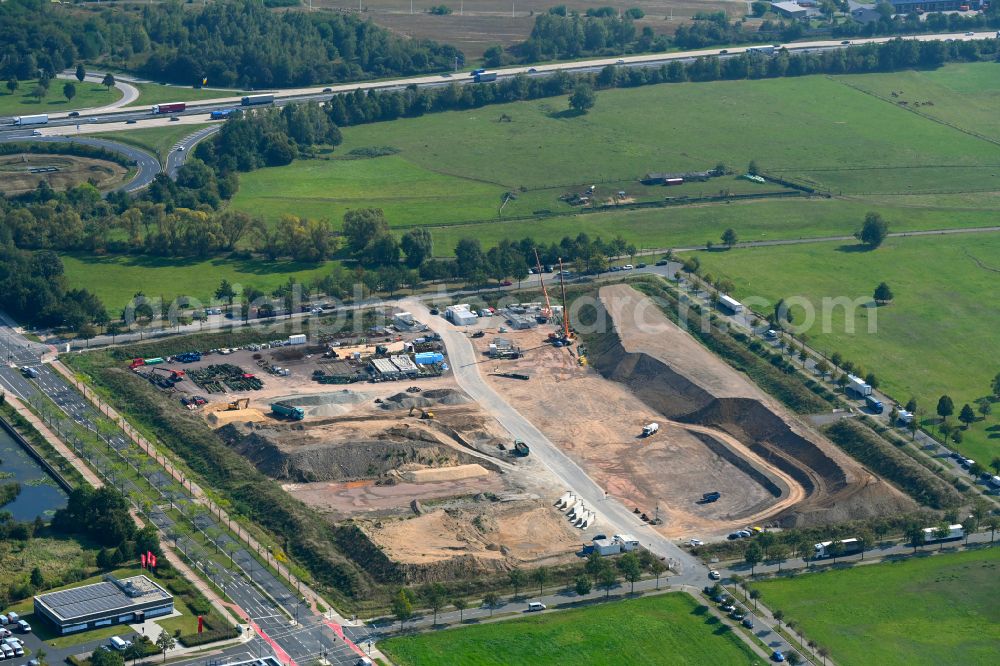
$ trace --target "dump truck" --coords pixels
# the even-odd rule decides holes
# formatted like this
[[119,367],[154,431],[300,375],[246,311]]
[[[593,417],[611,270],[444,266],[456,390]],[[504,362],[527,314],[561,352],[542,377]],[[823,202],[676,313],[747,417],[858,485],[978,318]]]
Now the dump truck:
[[642,437],[649,437],[658,432],[659,428],[659,424],[654,422],[647,425],[643,427],[642,432]]
[[300,407],[281,402],[271,403],[271,409],[273,413],[279,416],[293,420],[303,420],[305,416],[304,410]]

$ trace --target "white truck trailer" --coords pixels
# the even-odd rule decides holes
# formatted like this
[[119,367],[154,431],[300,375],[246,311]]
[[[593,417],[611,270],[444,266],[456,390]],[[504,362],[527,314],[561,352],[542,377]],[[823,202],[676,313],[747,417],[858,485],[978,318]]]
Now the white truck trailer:
[[859,377],[849,374],[847,377],[848,382],[845,388],[850,390],[856,394],[859,398],[864,398],[872,394],[872,387]]
[[36,114],[34,115],[18,116],[14,118],[13,124],[17,126],[40,125],[48,123],[49,118],[47,114]]

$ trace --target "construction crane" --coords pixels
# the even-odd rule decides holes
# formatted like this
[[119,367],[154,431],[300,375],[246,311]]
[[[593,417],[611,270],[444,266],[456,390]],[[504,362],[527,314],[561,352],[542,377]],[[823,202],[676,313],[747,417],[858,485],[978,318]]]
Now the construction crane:
[[568,341],[572,339],[572,335],[569,323],[569,313],[566,300],[566,293],[565,289],[563,264],[560,256],[558,261],[560,270],[559,274],[562,300],[562,310],[563,332],[565,340]]
[[543,273],[537,249],[534,250],[536,258],[536,265],[539,277],[539,280],[545,301],[546,306],[542,313],[547,318],[551,317],[551,307],[549,298],[542,275]]
[[250,402],[249,398],[241,398],[229,403],[227,407],[227,411],[235,411],[244,409],[248,408]]

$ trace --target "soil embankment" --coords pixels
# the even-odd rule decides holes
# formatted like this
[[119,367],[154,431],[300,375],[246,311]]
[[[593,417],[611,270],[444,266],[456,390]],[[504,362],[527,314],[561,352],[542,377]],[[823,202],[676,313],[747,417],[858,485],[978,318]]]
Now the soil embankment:
[[795,501],[774,506],[771,515],[786,525],[812,524],[875,516],[912,509],[916,505],[891,485],[881,480],[811,429],[668,319],[641,294],[627,285],[612,285],[599,290],[603,320],[612,324],[604,333],[594,336],[589,353],[590,364],[604,376],[624,384],[650,407],[677,424],[712,429],[697,435],[706,445],[718,450],[706,437],[718,438],[711,431],[725,433],[754,454],[736,465],[746,472],[747,466],[756,468],[764,479],[751,475],[770,490],[780,488],[759,461],[764,461],[799,489]]

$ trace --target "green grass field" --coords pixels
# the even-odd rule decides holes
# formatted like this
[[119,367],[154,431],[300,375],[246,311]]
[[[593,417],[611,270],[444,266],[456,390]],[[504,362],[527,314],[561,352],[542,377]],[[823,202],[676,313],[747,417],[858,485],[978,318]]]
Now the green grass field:
[[[734,280],[736,298],[762,297],[772,304],[780,298],[803,296],[816,308],[817,318],[807,331],[812,345],[828,353],[836,351],[878,375],[883,389],[903,404],[913,395],[929,417],[936,417],[936,403],[941,394],[951,395],[957,407],[988,394],[989,383],[1000,369],[995,351],[1000,323],[1000,310],[994,306],[1000,274],[1000,233],[891,238],[878,250],[858,253],[854,244],[830,243],[699,253],[704,273]],[[868,334],[869,309],[858,308],[854,334],[845,331],[845,309],[835,309],[829,330],[823,330],[821,307],[823,297],[870,298],[876,284],[885,280],[895,293],[894,303],[877,309],[877,331]],[[956,446],[976,460],[987,463],[1000,452],[1000,409],[994,409],[994,414],[965,430],[963,444]],[[806,324],[804,311],[796,306],[792,311],[797,322]]]
[[5,85],[0,85],[0,116],[30,115],[44,113],[63,113],[71,111],[104,106],[113,103],[121,98],[121,92],[115,88],[109,90],[97,83],[72,81],[76,87],[76,95],[70,102],[63,96],[63,86],[70,81],[55,79],[50,82],[48,95],[39,102],[29,94],[37,85],[37,81],[19,81],[19,88],[11,95]]
[[457,665],[492,665],[513,666],[521,664],[571,665],[634,664],[758,664],[762,662],[743,642],[686,593],[672,593],[650,597],[616,602],[580,609],[387,640],[378,645],[399,666],[434,664],[438,666]]
[[[333,261],[320,265],[298,263],[290,261],[264,262],[222,259],[212,260],[189,260],[168,258],[74,255],[62,255],[66,275],[71,284],[87,284],[102,300],[110,310],[120,310],[140,289],[150,297],[163,297],[167,302],[178,296],[191,296],[207,303],[222,280],[227,278],[232,284],[251,285],[268,293],[292,276],[302,281],[311,280],[329,270]],[[93,279],[94,275],[101,275],[100,282]]]
[[[564,98],[552,98],[347,128],[337,158],[361,147],[392,146],[400,153],[370,160],[301,160],[289,166],[246,174],[232,206],[274,218],[287,212],[339,222],[346,208],[381,206],[392,227],[430,226],[438,255],[448,255],[459,235],[473,235],[488,243],[529,234],[552,241],[583,230],[608,237],[619,233],[639,245],[665,247],[715,240],[726,226],[741,225],[746,239],[759,232],[772,238],[847,233],[872,205],[891,208],[903,229],[991,225],[995,205],[969,206],[964,197],[985,199],[1000,191],[1000,146],[859,91],[834,77],[817,76],[774,80],[698,83],[600,91],[596,107],[584,117],[563,116]],[[558,197],[596,184],[601,201],[622,189],[642,202],[668,197],[775,191],[776,185],[761,186],[730,177],[671,188],[641,186],[636,180],[649,171],[705,170],[721,161],[739,172],[752,160],[767,171],[845,196],[832,202],[792,201],[762,203],[760,209],[738,204],[629,212],[614,210],[582,216]],[[973,114],[992,117],[1000,87],[1000,65],[993,63],[954,65],[925,75],[929,88],[949,75],[964,81],[962,104]],[[886,87],[879,74],[849,77],[853,86]],[[498,216],[500,201],[505,191],[517,194]],[[567,214],[556,218],[533,218],[538,210]],[[909,87],[917,95],[924,77]],[[513,121],[499,123],[501,113]]]
[[950,664],[994,664],[1000,647],[1000,604],[996,604],[996,582],[1000,569],[1000,548],[977,551],[956,553],[805,575],[755,584],[770,609],[782,609],[787,617],[798,621],[805,635],[830,650],[832,659],[839,664],[850,665],[908,666]]
[[175,123],[166,126],[117,132],[96,133],[91,136],[98,138],[105,138],[135,146],[146,150],[162,160],[177,142],[207,126],[207,124],[191,124]]
[[235,97],[246,94],[236,90],[200,89],[190,87],[166,85],[157,83],[132,83],[140,92],[139,98],[126,107],[147,106],[164,103],[187,101],[196,101]]

